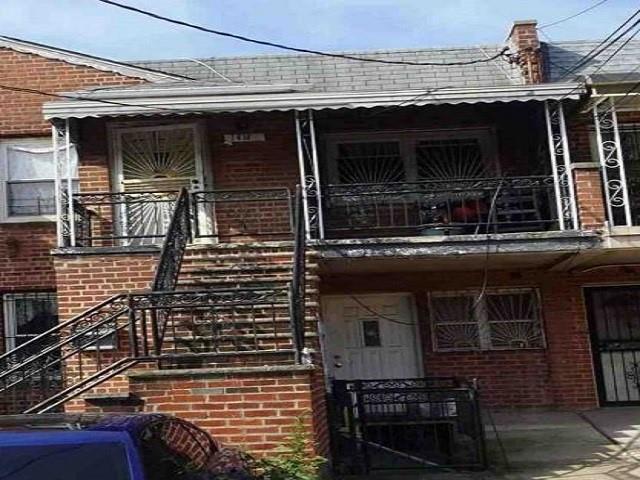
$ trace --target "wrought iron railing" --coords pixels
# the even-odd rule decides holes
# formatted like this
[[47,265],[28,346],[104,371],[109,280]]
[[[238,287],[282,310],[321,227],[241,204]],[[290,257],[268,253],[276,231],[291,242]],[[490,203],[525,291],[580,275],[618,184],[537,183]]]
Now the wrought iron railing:
[[161,243],[165,237],[179,195],[178,191],[149,191],[145,192],[100,192],[74,193],[72,199],[74,208],[73,227],[68,223],[65,215],[65,245],[78,247],[119,246],[157,244]]
[[556,229],[558,225],[554,189],[554,178],[547,176],[460,179],[414,182],[340,185],[325,185],[324,190],[324,208],[325,230],[327,238],[349,238],[367,236],[396,236],[445,235],[544,231]]
[[290,190],[286,188],[265,188],[257,189],[214,190],[194,192],[192,196],[192,203],[194,222],[194,238],[215,238],[218,242],[280,240],[290,240],[292,236],[293,225],[292,204],[292,198]]
[[175,290],[182,262],[187,244],[191,242],[191,225],[189,193],[187,189],[183,188],[180,193],[173,211],[166,233],[156,269],[155,275],[152,286],[152,291],[170,291]]
[[470,382],[450,377],[419,378],[379,380],[333,380],[329,404],[331,413],[332,431],[332,445],[336,468],[343,473],[367,473],[373,470],[393,469],[448,468],[482,468],[486,465],[484,435],[477,388]]

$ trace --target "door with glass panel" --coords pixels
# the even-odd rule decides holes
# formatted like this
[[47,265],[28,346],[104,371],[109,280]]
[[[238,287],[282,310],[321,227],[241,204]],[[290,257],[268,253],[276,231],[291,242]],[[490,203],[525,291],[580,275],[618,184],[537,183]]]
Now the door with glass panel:
[[114,183],[119,194],[116,203],[117,225],[118,235],[128,244],[133,245],[162,243],[178,193],[184,186],[190,190],[197,190],[204,184],[203,173],[202,149],[200,143],[200,130],[198,124],[181,124],[177,125],[151,126],[128,128],[118,128],[113,130],[115,165],[115,174]]

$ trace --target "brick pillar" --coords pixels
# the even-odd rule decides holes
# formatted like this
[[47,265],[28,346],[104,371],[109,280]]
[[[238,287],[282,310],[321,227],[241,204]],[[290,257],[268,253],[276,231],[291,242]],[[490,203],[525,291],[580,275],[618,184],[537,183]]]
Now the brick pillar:
[[602,181],[599,164],[594,162],[583,162],[572,164],[573,175],[580,228],[586,230],[599,230],[605,228],[606,216],[606,207],[602,187]]
[[512,60],[520,69],[524,79],[527,84],[535,84],[544,82],[544,72],[543,57],[540,48],[540,42],[538,37],[536,20],[522,20],[515,21],[507,38],[507,41],[513,55]]

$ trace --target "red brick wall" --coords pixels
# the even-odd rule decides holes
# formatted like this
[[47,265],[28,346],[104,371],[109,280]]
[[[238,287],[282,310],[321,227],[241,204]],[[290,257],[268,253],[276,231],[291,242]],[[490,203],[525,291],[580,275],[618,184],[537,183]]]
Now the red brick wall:
[[[281,445],[290,434],[297,418],[301,417],[308,427],[310,437],[314,438],[314,427],[321,419],[310,415],[314,402],[313,383],[314,371],[295,370],[292,366],[290,371],[264,371],[225,373],[219,373],[211,370],[189,375],[135,376],[130,379],[131,393],[138,397],[144,402],[141,410],[146,412],[167,413],[178,416],[194,423],[210,432],[216,439],[230,445],[236,445],[258,454],[265,453]],[[326,441],[320,433],[320,446],[313,441],[315,453],[326,454]]]
[[578,211],[579,222],[582,229],[592,230],[603,229],[605,224],[606,218],[605,201],[603,193],[603,186],[598,164],[596,164],[592,167],[575,169],[573,172],[573,176],[575,183],[575,192]]
[[[102,71],[89,67],[74,65],[58,60],[49,59],[32,54],[18,52],[0,47],[0,78],[4,85],[40,90],[53,93],[73,91],[88,87],[126,85],[145,83],[144,80],[127,77],[119,74]],[[51,125],[43,119],[41,108],[44,102],[51,101],[51,97],[28,93],[13,92],[0,89],[0,104],[3,108],[0,117],[0,137],[34,135],[49,135]]]
[[[55,290],[55,282],[52,258],[49,253],[56,245],[55,223],[51,222],[32,222],[26,223],[0,225],[0,294],[12,291]],[[5,85],[54,92],[70,91],[92,86],[135,84],[143,82],[142,80],[50,59],[31,54],[17,52],[6,48],[0,48],[0,83]],[[50,124],[43,119],[42,106],[43,102],[52,101],[51,97],[27,93],[14,92],[0,89],[0,139],[24,136],[43,136],[50,139]],[[4,342],[0,341],[0,351],[4,346]],[[0,336],[4,334],[0,323]]]
[[515,22],[509,35],[509,39],[512,49],[511,53],[516,55],[516,60],[527,83],[531,84],[544,82],[544,74],[543,57],[540,51],[540,45],[537,28],[537,23],[534,19],[530,21],[517,21]]
[[482,283],[482,274],[478,272],[450,272],[369,273],[365,275],[327,275],[322,278],[321,294],[411,292],[416,300],[421,333],[425,374],[430,375],[456,375],[479,379],[482,398],[489,405],[502,407],[527,406],[554,406],[568,408],[590,408],[598,405],[594,381],[588,325],[582,291],[582,286],[596,284],[638,282],[637,269],[605,269],[583,274],[535,271],[489,272],[489,285],[496,288],[523,287],[536,287],[540,290],[547,348],[538,350],[469,352],[433,352],[427,313],[427,291],[478,288]]

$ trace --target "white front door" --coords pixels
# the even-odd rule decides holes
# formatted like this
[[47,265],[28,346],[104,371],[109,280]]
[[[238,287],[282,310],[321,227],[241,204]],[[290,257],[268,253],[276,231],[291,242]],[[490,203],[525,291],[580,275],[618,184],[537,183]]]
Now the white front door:
[[344,296],[324,297],[323,304],[324,337],[323,343],[327,373],[329,377],[339,380],[369,379],[414,378],[422,376],[422,367],[418,347],[419,341],[417,324],[413,310],[412,296],[408,294],[382,294],[378,295]]

